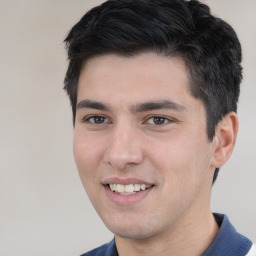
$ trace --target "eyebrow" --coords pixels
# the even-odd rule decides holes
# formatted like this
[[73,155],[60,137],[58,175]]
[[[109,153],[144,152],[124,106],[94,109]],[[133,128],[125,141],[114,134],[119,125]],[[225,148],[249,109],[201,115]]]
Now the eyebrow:
[[178,111],[185,111],[186,109],[185,107],[173,101],[167,100],[160,100],[158,101],[154,101],[137,104],[133,106],[131,106],[130,111],[133,113],[150,111],[154,110],[163,109],[170,109]]
[[[186,109],[185,107],[173,101],[169,100],[159,100],[157,101],[151,101],[130,106],[129,109],[131,113],[134,113],[143,112],[161,109],[171,109],[177,111],[185,111]],[[104,104],[100,102],[99,102],[86,99],[81,101],[77,104],[77,109],[87,108],[90,109],[95,109],[105,111],[110,111],[111,108]]]
[[83,100],[78,103],[76,108],[78,109],[85,108],[94,109],[106,111],[109,111],[109,106],[108,108],[105,104],[95,101],[93,101],[86,99],[84,100]]

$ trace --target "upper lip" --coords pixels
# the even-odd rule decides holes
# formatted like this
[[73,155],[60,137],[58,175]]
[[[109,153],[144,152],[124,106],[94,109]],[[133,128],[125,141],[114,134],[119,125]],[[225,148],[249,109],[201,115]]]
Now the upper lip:
[[133,184],[139,184],[152,185],[154,184],[137,178],[126,178],[112,177],[108,177],[110,178],[106,178],[102,180],[102,184],[104,185],[111,184],[120,184],[124,185]]

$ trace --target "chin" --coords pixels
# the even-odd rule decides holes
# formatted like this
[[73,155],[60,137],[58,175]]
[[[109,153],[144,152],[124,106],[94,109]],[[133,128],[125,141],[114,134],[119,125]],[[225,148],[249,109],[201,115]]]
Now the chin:
[[117,236],[128,239],[134,239],[138,240],[141,239],[145,239],[151,236],[148,232],[137,231],[125,230],[113,230],[112,232]]
[[109,223],[106,225],[109,230],[117,236],[124,238],[133,239],[144,239],[149,237],[153,235],[152,232],[152,228],[150,224],[148,225],[142,225],[137,222],[135,223],[127,223],[125,226],[124,223]]

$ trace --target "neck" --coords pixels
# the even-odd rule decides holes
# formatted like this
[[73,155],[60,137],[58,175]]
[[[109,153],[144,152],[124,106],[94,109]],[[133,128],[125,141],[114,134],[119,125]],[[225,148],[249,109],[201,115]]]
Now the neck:
[[157,255],[173,255],[177,256],[186,255],[194,256],[198,255],[202,255],[204,251],[208,248],[217,234],[218,230],[218,226],[209,208],[208,211],[201,212],[195,216],[191,216],[193,213],[189,213],[185,216],[179,222],[175,224],[175,227],[171,227],[160,234],[155,235],[148,238],[140,239],[131,239],[123,238],[115,236],[117,249],[120,256],[137,255],[143,256],[144,255],[150,256]]

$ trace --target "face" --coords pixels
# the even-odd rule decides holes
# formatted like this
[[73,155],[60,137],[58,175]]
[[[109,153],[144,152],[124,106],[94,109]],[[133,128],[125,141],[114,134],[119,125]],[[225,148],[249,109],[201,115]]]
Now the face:
[[102,220],[111,231],[118,236],[129,238],[148,238],[173,229],[177,225],[184,223],[186,219],[198,216],[202,209],[208,209],[212,178],[214,170],[211,164],[213,152],[212,145],[208,140],[206,129],[206,114],[202,102],[194,98],[189,91],[189,82],[187,72],[183,61],[178,58],[166,57],[152,53],[145,53],[132,57],[123,57],[112,54],[96,57],[88,61],[81,71],[78,88],[77,111],[74,133],[74,153],[76,162],[82,182],[91,201]]

